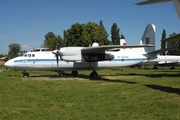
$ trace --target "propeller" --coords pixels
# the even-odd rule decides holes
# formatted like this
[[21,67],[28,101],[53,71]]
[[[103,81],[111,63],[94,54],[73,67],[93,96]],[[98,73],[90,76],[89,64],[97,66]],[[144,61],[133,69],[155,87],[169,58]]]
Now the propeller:
[[60,53],[59,50],[55,50],[51,52],[54,54],[55,54],[57,64],[57,68],[59,64],[59,57]]
[[[56,38],[56,50],[52,51],[53,55],[54,53],[56,58],[57,64],[57,68],[59,64],[59,56],[61,56],[61,51],[60,53],[61,46],[58,42]],[[59,49],[59,50],[58,51],[58,49]]]

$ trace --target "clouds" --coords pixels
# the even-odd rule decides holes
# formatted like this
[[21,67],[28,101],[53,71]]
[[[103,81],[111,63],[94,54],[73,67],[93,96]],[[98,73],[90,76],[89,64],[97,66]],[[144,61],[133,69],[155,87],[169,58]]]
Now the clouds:
[[23,44],[22,46],[21,44],[21,47],[27,49],[27,48],[31,48],[31,47]]

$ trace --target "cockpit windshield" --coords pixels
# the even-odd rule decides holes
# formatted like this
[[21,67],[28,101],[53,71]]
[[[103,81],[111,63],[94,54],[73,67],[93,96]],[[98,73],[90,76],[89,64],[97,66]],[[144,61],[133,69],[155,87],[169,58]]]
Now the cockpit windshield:
[[32,52],[40,52],[51,51],[47,48],[37,48],[32,50],[34,51]]

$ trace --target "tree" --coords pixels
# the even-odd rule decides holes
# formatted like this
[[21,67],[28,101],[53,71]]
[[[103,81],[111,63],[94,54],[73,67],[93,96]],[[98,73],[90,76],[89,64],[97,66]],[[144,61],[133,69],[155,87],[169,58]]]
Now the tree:
[[15,44],[10,44],[9,46],[9,50],[8,57],[10,58],[17,57],[19,54],[21,50],[21,48],[20,44],[14,43]]
[[66,45],[67,41],[67,37],[68,33],[65,29],[63,32],[64,39],[63,46],[68,46]]
[[108,41],[107,37],[107,33],[104,28],[101,20],[100,25],[97,24],[92,22],[88,22],[87,24],[81,24],[77,23],[72,25],[70,29],[68,29],[66,35],[67,35],[66,38],[67,39],[66,46],[81,46],[86,47],[90,45],[95,42],[99,43],[99,45],[109,44]]
[[113,43],[109,40],[108,41],[108,36],[107,31],[106,31],[104,26],[102,20],[100,20],[99,25],[100,29],[100,33],[101,37],[100,40],[101,38],[103,42],[104,40],[104,45],[108,45]]
[[48,32],[45,36],[45,40],[48,40],[50,38],[54,38],[55,36],[56,35],[52,32]]
[[[161,49],[165,49],[166,47],[166,45],[164,41],[163,41],[166,37],[166,31],[167,30],[163,29],[161,40]],[[160,54],[164,55],[166,54],[166,53],[165,51]]]
[[116,23],[113,23],[112,27],[111,28],[111,39],[113,44],[115,45],[119,45],[120,43],[120,34],[119,36],[120,29],[118,28]]
[[50,49],[51,50],[59,49],[59,47],[64,45],[63,42],[63,40],[60,35],[56,36],[55,36],[53,32],[49,32],[45,35],[44,46]]
[[125,39],[124,35],[122,33],[121,35],[121,39]]

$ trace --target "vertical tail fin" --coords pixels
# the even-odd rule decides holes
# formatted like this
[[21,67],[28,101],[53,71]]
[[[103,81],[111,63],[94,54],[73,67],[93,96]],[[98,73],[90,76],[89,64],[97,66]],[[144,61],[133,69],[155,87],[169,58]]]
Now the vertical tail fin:
[[120,45],[124,45],[125,47],[126,43],[125,39],[120,39]]
[[[140,42],[140,45],[151,44],[151,45],[155,45],[155,25],[151,24],[148,24],[146,27]],[[155,50],[155,46],[153,47],[146,48],[148,47],[145,48],[145,52],[151,52]]]

